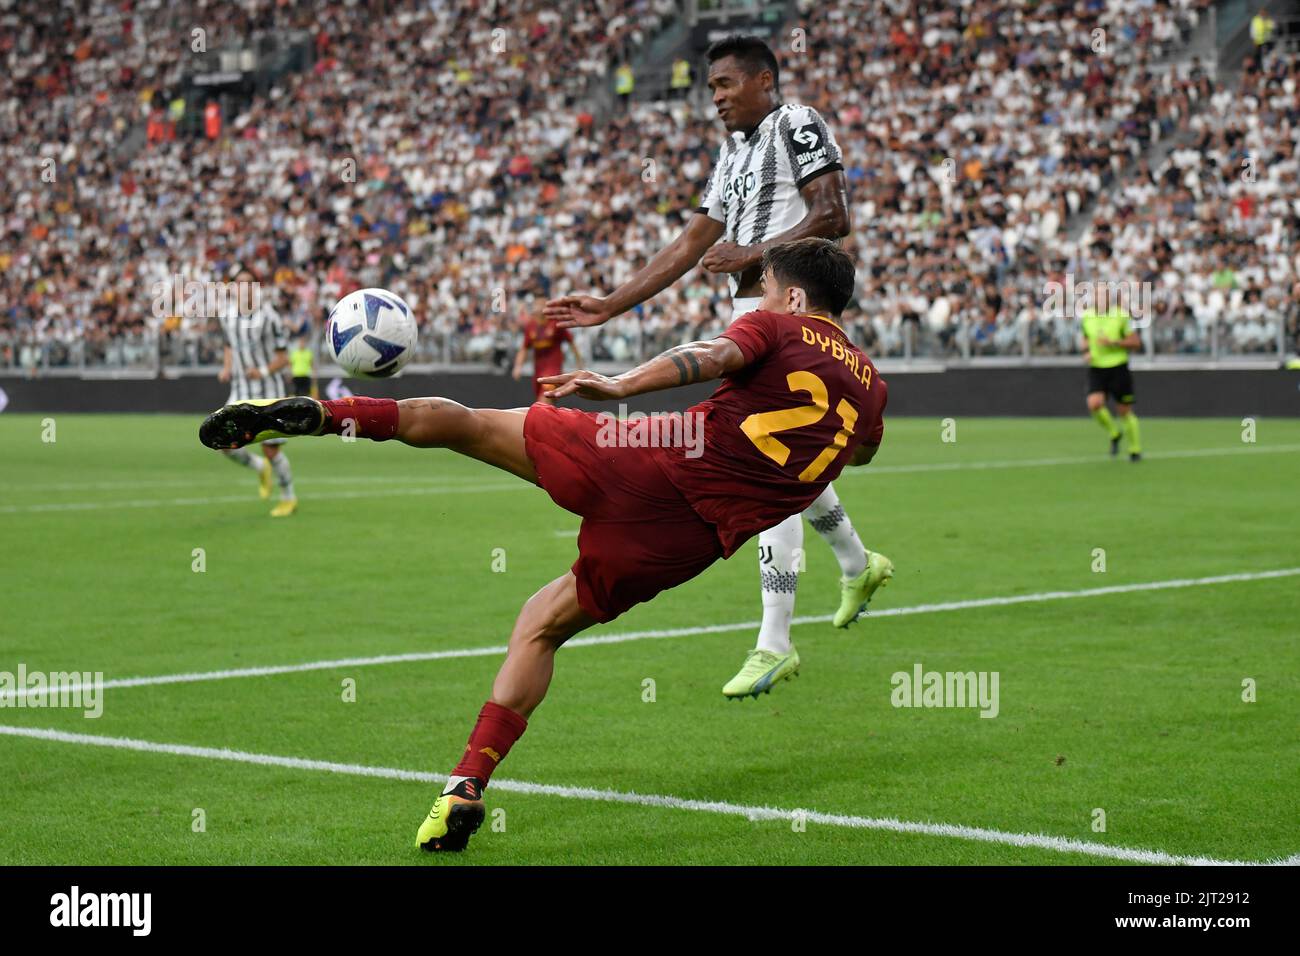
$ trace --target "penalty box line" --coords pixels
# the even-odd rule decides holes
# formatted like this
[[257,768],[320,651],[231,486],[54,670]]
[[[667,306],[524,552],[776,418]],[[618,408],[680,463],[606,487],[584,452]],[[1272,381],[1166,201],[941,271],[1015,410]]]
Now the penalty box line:
[[[1300,575],[1300,567],[1194,578],[1184,578],[1074,590],[1061,590],[882,609],[869,614],[869,619],[1047,602],[1052,601],[1285,578]],[[403,663],[502,655],[508,650],[505,645],[324,660],[303,663],[135,677],[106,680],[98,686],[102,689],[147,686],[272,676],[283,674]],[[627,632],[575,638],[565,643],[565,648],[618,644],[641,640],[671,638],[759,629],[760,621],[744,621],[735,623]],[[0,692],[0,701],[12,702],[20,698],[44,697],[52,693],[75,692],[80,685],[72,683],[52,689],[17,689]],[[831,615],[794,617],[792,626],[830,622]]]
[[[745,817],[752,822],[778,821],[790,824],[797,819],[824,826],[881,831],[959,839],[1153,865],[1228,866],[1261,865],[1255,861],[1225,860],[1203,856],[1170,854],[1163,851],[1117,846],[1043,834],[1011,832],[979,827],[827,813],[803,808],[786,809],[592,788],[563,786],[502,779],[491,782],[494,791]],[[163,743],[135,739],[69,733],[52,729],[0,725],[0,735],[80,745],[336,774],[435,784],[446,783],[445,774],[273,755],[227,749]],[[1297,860],[1295,856],[1262,862],[1266,865],[1287,865]]]

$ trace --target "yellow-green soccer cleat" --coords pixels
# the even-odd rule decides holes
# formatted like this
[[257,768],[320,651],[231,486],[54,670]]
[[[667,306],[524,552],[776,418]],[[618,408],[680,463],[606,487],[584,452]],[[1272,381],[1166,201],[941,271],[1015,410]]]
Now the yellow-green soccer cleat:
[[762,693],[770,693],[772,686],[778,682],[790,679],[798,674],[800,661],[796,650],[792,647],[791,652],[783,655],[760,649],[750,650],[740,671],[722,689],[723,695],[731,699],[739,699],[749,696],[756,698]]
[[297,509],[297,498],[284,499],[277,503],[270,513],[270,517],[279,518],[293,515]]
[[894,567],[889,558],[877,553],[869,553],[866,569],[856,577],[848,579],[841,579],[841,601],[838,609],[833,617],[833,625],[837,628],[844,628],[855,621],[865,611],[875,591],[886,584],[893,577]]
[[273,485],[273,469],[271,461],[269,457],[264,457],[262,466],[259,473],[259,497],[263,500],[268,500],[271,494]]
[[451,792],[440,794],[417,833],[417,847],[428,852],[447,851],[459,852],[465,849],[469,839],[482,823],[485,816],[485,808],[482,799],[483,785],[477,778],[463,779]]
[[319,434],[325,422],[325,411],[320,402],[302,395],[279,399],[249,399],[227,405],[209,415],[199,429],[199,440],[207,447],[217,449],[234,449],[269,439]]

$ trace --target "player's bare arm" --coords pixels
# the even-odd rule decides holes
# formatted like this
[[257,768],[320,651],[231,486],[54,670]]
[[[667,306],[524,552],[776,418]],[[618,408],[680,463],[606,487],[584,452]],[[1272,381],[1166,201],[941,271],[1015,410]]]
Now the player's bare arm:
[[229,346],[225,346],[223,350],[223,363],[218,375],[219,382],[226,383],[230,381],[232,370],[232,351]]
[[527,348],[526,343],[521,343],[514,359],[512,370],[512,375],[513,379],[517,380],[521,378],[525,361]]
[[701,257],[722,235],[725,226],[706,215],[697,213],[678,236],[622,285],[607,297],[579,295],[564,296],[547,302],[543,313],[547,318],[556,320],[561,328],[599,325],[652,297],[679,279],[698,263]]
[[799,192],[807,207],[805,217],[788,230],[766,241],[747,246],[730,243],[718,243],[708,250],[701,260],[701,266],[709,272],[724,274],[740,273],[738,296],[758,295],[758,271],[765,249],[780,243],[809,237],[837,239],[847,235],[852,227],[848,205],[846,181],[842,170],[834,170],[809,181]]
[[246,373],[248,378],[254,380],[270,376],[289,365],[289,361],[287,349],[277,349],[269,363],[265,367],[255,368],[249,368]]
[[745,363],[743,353],[730,338],[718,338],[708,341],[699,341],[675,347],[629,371],[612,377],[585,370],[579,370],[541,379],[543,383],[558,386],[552,394],[557,398],[572,394],[592,400],[614,400],[650,392],[716,379],[740,369]]

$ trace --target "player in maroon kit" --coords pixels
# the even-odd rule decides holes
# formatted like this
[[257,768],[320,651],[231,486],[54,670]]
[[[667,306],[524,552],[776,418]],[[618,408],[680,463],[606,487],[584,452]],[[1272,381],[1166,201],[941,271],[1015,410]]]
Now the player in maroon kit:
[[543,487],[558,505],[582,516],[577,560],[569,571],[542,588],[524,604],[510,638],[508,652],[459,762],[418,833],[417,844],[425,850],[461,850],[484,819],[483,789],[547,692],[556,651],[570,636],[696,576],[718,559],[731,556],[748,538],[807,507],[846,465],[870,462],[882,438],[887,389],[868,357],[850,343],[836,321],[854,292],[854,268],[850,256],[827,239],[807,238],[771,247],[763,255],[763,300],[714,340],[680,346],[613,378],[584,370],[550,376],[556,395],[611,400],[711,379],[725,380],[710,398],[686,411],[704,421],[703,453],[641,441],[609,442],[607,426],[594,414],[539,403],[525,410],[470,409],[442,398],[390,399],[348,398],[321,403],[307,397],[241,402],[213,412],[200,427],[200,440],[212,448],[232,448],[275,436],[351,433],[376,440],[396,439],[416,447],[446,447],[493,465]]
[[554,400],[549,394],[556,386],[542,383],[543,378],[558,375],[563,371],[563,346],[567,343],[572,351],[575,366],[582,367],[582,358],[576,343],[568,330],[559,328],[556,321],[535,316],[524,321],[523,326],[524,337],[513,364],[513,377],[517,380],[522,377],[526,357],[529,350],[533,351],[533,380],[535,400],[548,404],[554,404]]

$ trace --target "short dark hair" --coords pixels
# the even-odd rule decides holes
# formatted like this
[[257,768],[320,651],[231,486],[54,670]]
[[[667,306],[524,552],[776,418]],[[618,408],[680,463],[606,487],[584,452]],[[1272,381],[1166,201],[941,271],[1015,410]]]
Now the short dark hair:
[[839,316],[851,301],[855,291],[855,270],[852,257],[833,241],[818,237],[810,237],[779,244],[764,250],[761,268],[765,274],[770,268],[776,280],[786,287],[795,286],[803,289],[807,295],[809,308],[825,309],[835,316]]
[[755,36],[743,35],[731,35],[710,45],[706,53],[706,58],[710,64],[725,57],[735,57],[744,67],[747,73],[752,75],[766,69],[772,72],[774,90],[779,90],[780,82],[778,61],[770,48],[763,40]]

